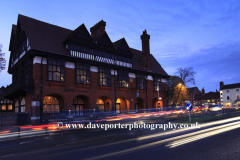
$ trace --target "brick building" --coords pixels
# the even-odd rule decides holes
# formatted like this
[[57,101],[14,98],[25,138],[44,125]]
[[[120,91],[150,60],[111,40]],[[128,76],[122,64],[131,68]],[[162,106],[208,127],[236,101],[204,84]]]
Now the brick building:
[[186,99],[192,103],[190,104],[194,104],[194,98],[196,94],[200,94],[202,92],[197,88],[199,87],[190,87],[192,88],[187,88],[188,90],[188,99]]
[[202,92],[203,93],[197,94],[194,96],[194,106],[204,106],[206,103],[209,107],[211,105],[220,104],[220,94],[216,89],[216,92],[213,92],[205,93],[205,89],[203,87]]
[[84,116],[84,109],[96,109],[105,112],[109,112],[113,111],[117,113],[138,112],[144,109],[157,108],[158,98],[158,89],[159,87],[160,107],[167,106],[166,101],[166,79],[170,77],[150,53],[149,41],[150,37],[145,30],[140,37],[142,41],[142,51],[137,50],[129,47],[124,37],[115,42],[111,41],[105,29],[106,23],[102,20],[90,28],[91,34],[88,31],[84,24],[81,25],[74,30],[70,30],[21,15],[18,15],[17,25],[12,25],[12,31],[9,49],[11,52],[8,69],[8,73],[12,74],[12,83],[4,91],[4,96],[14,101],[13,107],[16,112],[31,112],[34,118],[39,119],[39,113],[51,113],[63,111],[73,111],[74,116]]

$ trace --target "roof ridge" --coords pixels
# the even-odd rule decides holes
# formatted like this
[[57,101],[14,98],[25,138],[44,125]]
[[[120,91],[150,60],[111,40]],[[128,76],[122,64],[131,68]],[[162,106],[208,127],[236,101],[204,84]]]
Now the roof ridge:
[[20,14],[19,15],[20,18],[21,16],[27,18],[37,21],[43,23],[57,27],[71,31],[73,31],[73,30],[66,28],[56,25],[46,22],[33,18]]

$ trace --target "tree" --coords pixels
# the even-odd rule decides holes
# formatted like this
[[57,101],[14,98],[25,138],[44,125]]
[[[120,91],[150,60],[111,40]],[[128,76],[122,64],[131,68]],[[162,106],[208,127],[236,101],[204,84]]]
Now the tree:
[[4,57],[5,53],[2,53],[2,46],[0,43],[0,72],[5,69],[6,63],[6,61]]
[[193,68],[178,68],[176,72],[175,71],[175,76],[171,76],[167,83],[168,99],[169,102],[173,102],[173,105],[180,104],[182,104],[187,100],[188,96],[188,91],[186,87],[186,84],[194,84],[195,86],[195,80],[194,75],[196,74],[193,70]]

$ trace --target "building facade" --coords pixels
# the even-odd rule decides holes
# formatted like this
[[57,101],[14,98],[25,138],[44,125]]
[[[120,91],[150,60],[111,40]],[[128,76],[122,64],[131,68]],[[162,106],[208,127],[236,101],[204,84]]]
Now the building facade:
[[240,107],[240,83],[239,83],[224,85],[224,83],[222,80],[220,83],[220,91],[221,105],[224,107]]
[[201,107],[206,105],[210,106],[211,105],[220,104],[220,95],[218,91],[216,89],[216,92],[213,92],[205,93],[205,89],[203,87],[202,92],[203,93],[197,94],[194,96],[194,102],[193,100],[194,104],[193,102],[194,106],[196,106]]
[[200,94],[202,92],[197,88],[199,87],[190,87],[192,88],[187,88],[188,90],[188,97],[187,101],[190,101],[192,105],[193,103],[194,105],[194,98],[196,94]]
[[11,38],[9,48],[11,52],[8,69],[8,73],[12,74],[12,83],[4,89],[3,96],[14,101],[12,109],[16,112],[31,112],[33,116],[38,119],[40,113],[51,113],[63,111],[72,111],[75,116],[84,116],[84,110],[91,110],[95,109],[104,112],[112,112],[121,113],[138,112],[145,109],[156,108],[160,102],[160,107],[167,106],[166,97],[166,81],[169,77],[162,67],[150,53],[149,42],[150,37],[145,30],[140,37],[142,41],[142,51],[137,50],[129,47],[125,39],[123,38],[115,42],[111,41],[105,29],[106,23],[102,20],[90,28],[91,35],[83,24],[74,30],[70,30],[21,15],[19,14],[17,24],[12,26]]

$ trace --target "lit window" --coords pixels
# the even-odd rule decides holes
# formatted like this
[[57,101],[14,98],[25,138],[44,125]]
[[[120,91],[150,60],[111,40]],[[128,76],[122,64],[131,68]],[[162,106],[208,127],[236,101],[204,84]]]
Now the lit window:
[[47,69],[48,74],[46,75],[48,75],[48,79],[49,81],[53,81],[64,82],[65,80],[65,62],[63,61],[58,60],[48,59],[48,71]]
[[99,67],[99,85],[102,86],[111,86],[111,69],[109,68],[103,67]]
[[76,66],[76,71],[75,69],[76,73],[76,83],[85,84],[90,84],[90,66],[85,64],[79,63],[77,63]]
[[43,102],[43,109],[45,113],[49,112],[53,113],[54,112],[59,112],[59,100],[57,98],[50,96],[45,96]]
[[128,88],[129,86],[129,80],[128,71],[124,71],[120,70],[118,72],[118,87],[123,88]]

